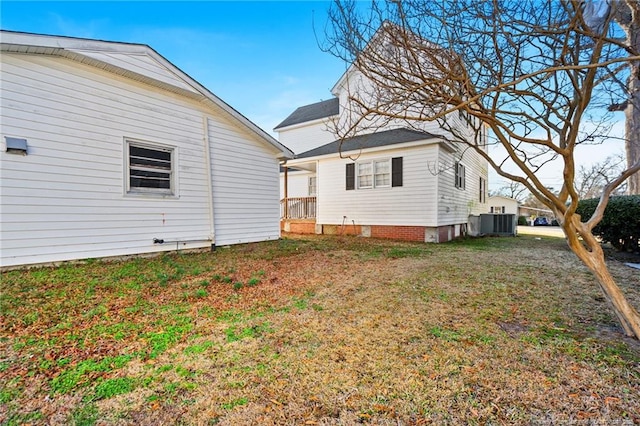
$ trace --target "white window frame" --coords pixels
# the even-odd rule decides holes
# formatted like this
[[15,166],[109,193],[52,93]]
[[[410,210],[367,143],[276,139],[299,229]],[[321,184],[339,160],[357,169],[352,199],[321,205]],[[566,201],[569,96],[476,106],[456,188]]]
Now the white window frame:
[[308,179],[308,196],[311,197],[317,196],[317,176],[309,176]]
[[[356,189],[390,188],[392,184],[392,162],[390,157],[385,159],[375,159],[364,161],[360,161],[356,163]],[[386,163],[388,171],[385,173],[376,173],[376,164]],[[387,184],[376,184],[376,176],[383,176],[388,175]],[[371,173],[364,174],[360,174],[360,165],[368,165]],[[369,176],[371,181],[371,185],[363,185],[361,181],[364,176]]]
[[[124,145],[125,171],[124,169],[125,195],[132,196],[171,197],[178,197],[177,184],[177,151],[176,147],[172,146],[126,138]],[[130,153],[131,147],[136,147],[144,149],[168,153],[170,154],[170,168],[167,172],[163,169],[152,166],[140,166],[132,165],[132,157]],[[169,188],[158,188],[135,186],[131,186],[131,174],[132,168],[143,171],[161,173],[167,173],[169,181]]]

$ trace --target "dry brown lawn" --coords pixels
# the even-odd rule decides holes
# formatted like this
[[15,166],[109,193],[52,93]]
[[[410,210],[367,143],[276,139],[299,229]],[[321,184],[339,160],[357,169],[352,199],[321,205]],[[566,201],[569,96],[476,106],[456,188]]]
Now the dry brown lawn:
[[[640,344],[623,337],[592,276],[567,248],[562,239],[522,236],[515,238],[487,238],[436,245],[413,244],[344,237],[290,237],[281,241],[221,248],[214,253],[171,254],[153,258],[8,272],[2,275],[2,328],[0,338],[0,423],[7,424],[146,425],[177,424],[271,425],[430,424],[640,424]],[[640,272],[612,259],[609,266],[633,304],[640,308]]]

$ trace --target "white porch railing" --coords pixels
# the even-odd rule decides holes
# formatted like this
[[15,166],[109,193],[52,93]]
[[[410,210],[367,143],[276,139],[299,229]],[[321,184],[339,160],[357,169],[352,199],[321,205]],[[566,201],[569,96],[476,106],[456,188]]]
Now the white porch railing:
[[281,199],[280,204],[280,215],[281,219],[316,219],[316,197],[293,197],[289,198]]

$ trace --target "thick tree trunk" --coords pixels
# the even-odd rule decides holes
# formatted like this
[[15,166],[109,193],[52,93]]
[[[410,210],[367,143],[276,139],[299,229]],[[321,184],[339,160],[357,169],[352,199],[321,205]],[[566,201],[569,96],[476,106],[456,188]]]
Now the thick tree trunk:
[[[640,64],[636,63],[632,69],[632,73],[629,80],[630,99],[625,112],[626,123],[625,127],[626,139],[625,146],[626,150],[627,166],[630,167],[640,160]],[[636,195],[640,194],[640,173],[635,173],[628,179],[628,195]],[[640,29],[637,33],[638,40],[640,38]]]
[[[625,148],[628,168],[640,160],[640,61],[632,61],[628,83],[629,96],[625,114],[626,123],[625,128],[625,138],[626,136]],[[635,5],[636,10],[632,14],[633,19],[626,25],[622,25],[628,37],[629,45],[637,51],[640,51],[640,16],[636,16],[640,13],[640,7]],[[640,173],[636,173],[628,179],[628,195],[634,195],[640,194]]]
[[[565,221],[563,228],[568,240],[569,246],[580,259],[594,274],[604,295],[616,314],[621,325],[626,335],[640,340],[640,314],[634,307],[630,305],[608,270],[601,245],[591,233],[586,231],[578,216],[573,216],[571,220]],[[578,239],[577,234],[579,230],[585,244],[591,249],[589,251],[583,243]]]

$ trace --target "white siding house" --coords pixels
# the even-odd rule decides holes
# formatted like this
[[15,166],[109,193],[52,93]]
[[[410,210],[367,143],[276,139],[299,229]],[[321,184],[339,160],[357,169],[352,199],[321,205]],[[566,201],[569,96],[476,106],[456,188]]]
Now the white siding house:
[[488,200],[489,213],[502,214],[510,214],[519,215],[519,202],[515,199],[509,197],[499,196],[491,196]]
[[279,238],[278,181],[279,162],[293,153],[146,45],[121,43],[1,31],[1,122],[0,171],[0,267],[6,267],[80,259],[137,254],[275,239]]
[[[374,117],[359,121],[358,109],[365,109],[360,104],[352,106],[352,95],[357,93],[361,101],[376,91],[353,65],[334,85],[331,99],[298,108],[274,129],[279,135],[279,140],[286,143],[297,155],[285,164],[297,172],[281,173],[282,221],[283,230],[293,232],[338,233],[429,242],[444,242],[465,234],[470,216],[487,212],[488,163],[481,155],[464,144],[451,142],[451,135],[434,122],[424,122],[419,128],[414,123],[411,128],[401,120]],[[456,112],[445,117],[458,133],[474,141],[474,133]],[[314,223],[306,216],[304,227],[297,221],[299,212],[308,212],[307,204],[315,206]],[[333,128],[356,128],[356,136],[340,140]],[[316,197],[309,193],[304,181],[315,177]],[[480,139],[479,144],[487,145]]]
[[[295,212],[296,204],[307,198],[313,198],[312,202],[318,206],[313,226],[301,227],[296,222],[295,213],[283,218],[283,228],[287,231],[326,233],[341,233],[429,242],[449,241],[465,232],[469,215],[486,212],[487,167],[478,156],[468,152],[459,161],[452,146],[436,136],[407,129],[393,129],[342,141],[340,153],[337,141],[300,154],[287,162],[287,166],[300,171],[288,173],[288,199],[294,201],[289,208]],[[310,197],[304,181],[316,176],[316,197]],[[464,168],[463,176],[455,173],[456,164],[460,170]],[[281,172],[281,179],[284,187],[284,176]]]

